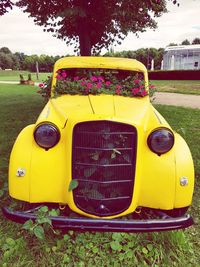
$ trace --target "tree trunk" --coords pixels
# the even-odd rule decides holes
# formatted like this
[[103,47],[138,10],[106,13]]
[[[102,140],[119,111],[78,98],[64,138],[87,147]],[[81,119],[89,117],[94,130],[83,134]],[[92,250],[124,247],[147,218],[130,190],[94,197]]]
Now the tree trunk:
[[79,16],[77,20],[78,24],[78,31],[80,48],[80,52],[81,56],[91,56],[91,40],[89,32],[90,30],[88,19],[88,1],[86,0],[79,0],[78,3],[79,3],[80,11]]
[[85,18],[80,18],[79,21],[78,25],[79,31],[78,30],[79,34],[80,52],[81,56],[91,56],[91,42],[89,33],[89,29],[88,24],[87,17],[83,17]]

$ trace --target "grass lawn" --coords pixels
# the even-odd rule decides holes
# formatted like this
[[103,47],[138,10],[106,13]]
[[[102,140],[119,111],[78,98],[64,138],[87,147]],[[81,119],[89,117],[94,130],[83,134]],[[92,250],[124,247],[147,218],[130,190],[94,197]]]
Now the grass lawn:
[[[27,79],[30,72],[26,71],[8,71],[0,70],[0,81],[19,81],[19,76],[21,73],[24,77],[24,79]],[[39,73],[39,80],[37,80],[36,73],[31,73],[32,79],[33,80],[36,82],[40,82],[44,80],[46,80],[47,76],[51,74],[47,73]]]
[[[157,109],[161,112],[175,130],[179,132],[183,135],[190,147],[194,158],[196,174],[196,184],[193,205],[190,210],[197,224],[189,229],[171,232],[159,233],[134,234],[120,233],[81,233],[70,231],[64,234],[60,232],[54,235],[51,231],[46,233],[46,239],[41,241],[27,231],[23,230],[20,225],[11,222],[5,219],[0,210],[0,266],[28,266],[33,267],[48,266],[78,266],[82,267],[105,266],[119,266],[141,267],[145,266],[160,267],[185,266],[200,267],[200,228],[198,224],[200,211],[200,185],[199,181],[200,177],[200,150],[198,146],[200,139],[200,110],[198,110],[157,105]],[[38,115],[44,105],[44,103],[40,96],[36,94],[37,87],[14,85],[0,85],[0,187],[1,205],[6,205],[10,200],[7,194],[6,187],[9,154],[15,139],[22,128],[28,124],[35,122]]]
[[187,80],[151,80],[150,83],[156,86],[156,91],[161,92],[182,93],[183,94],[193,94],[200,95],[200,80],[195,80],[191,81]]

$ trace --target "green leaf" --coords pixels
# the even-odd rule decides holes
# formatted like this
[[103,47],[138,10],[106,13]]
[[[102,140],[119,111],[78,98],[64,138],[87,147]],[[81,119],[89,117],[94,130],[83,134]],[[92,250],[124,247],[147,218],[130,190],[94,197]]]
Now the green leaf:
[[105,178],[109,178],[113,176],[114,172],[109,170],[105,170],[103,173],[103,177]]
[[97,168],[86,168],[84,171],[84,176],[88,178],[89,177],[90,177],[95,173],[96,169]]
[[114,152],[121,155],[121,152],[116,149],[113,149],[113,153]]
[[92,251],[95,255],[97,253],[99,249],[97,247],[93,247],[92,250]]
[[63,257],[63,263],[69,263],[70,261],[70,257],[69,256],[65,254]]
[[121,251],[122,247],[118,241],[113,241],[110,243],[112,250],[118,251]]
[[78,180],[75,179],[71,180],[71,181],[69,185],[68,192],[70,192],[76,188],[78,187]]
[[124,154],[123,157],[126,162],[129,163],[131,162],[131,156],[130,158],[129,154]]
[[29,220],[27,221],[23,224],[22,229],[26,230],[30,230],[33,229],[34,224],[32,220]]
[[48,247],[44,249],[46,250],[45,251],[48,253],[50,253],[51,249]]
[[66,234],[63,236],[64,241],[66,241],[70,239],[70,236]]
[[14,247],[16,243],[14,239],[10,238],[6,238],[6,242],[10,247]]
[[153,247],[153,245],[152,244],[148,244],[147,247],[149,251],[152,251]]
[[52,249],[53,252],[56,252],[57,251],[57,247],[55,246],[53,246]]
[[100,160],[100,164],[101,164],[105,165],[110,163],[110,159],[105,157]]
[[71,236],[75,233],[73,232],[75,231],[72,230],[68,231],[69,235],[71,235]]
[[44,234],[44,230],[42,226],[38,225],[39,226],[36,226],[33,230],[34,233],[37,238],[41,240],[44,239],[45,235]]
[[60,212],[58,209],[53,209],[49,211],[49,216],[59,216]]
[[142,247],[142,251],[146,256],[148,254],[148,250],[144,247]]
[[50,225],[52,225],[52,224],[51,220],[47,217],[45,217],[37,219],[37,223],[39,224],[43,224],[46,223]]
[[4,252],[3,256],[6,260],[7,259],[11,256],[12,252],[11,250],[8,250]]
[[114,152],[112,152],[111,157],[111,159],[115,159],[116,157],[116,153]]
[[99,159],[99,152],[95,152],[97,153],[93,153],[91,157],[91,159],[95,160],[96,161],[100,160]]
[[42,206],[41,209],[40,207],[38,211],[44,213],[48,212],[48,207],[46,206]]
[[133,251],[132,250],[128,250],[127,254],[126,252],[126,257],[129,258],[133,258],[134,256]]
[[121,233],[113,233],[112,235],[112,239],[117,241],[121,241],[122,240],[122,236]]
[[112,143],[108,143],[108,148],[112,149],[113,147],[114,149],[114,144]]

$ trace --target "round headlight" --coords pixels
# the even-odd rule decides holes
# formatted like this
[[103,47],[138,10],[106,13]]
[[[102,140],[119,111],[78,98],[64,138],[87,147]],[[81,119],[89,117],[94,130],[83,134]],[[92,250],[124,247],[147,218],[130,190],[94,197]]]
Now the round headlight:
[[172,132],[169,129],[165,128],[161,128],[152,132],[149,136],[147,142],[150,149],[155,153],[159,155],[167,152],[173,147],[174,143],[174,136]]
[[46,123],[38,126],[35,130],[34,134],[34,138],[37,144],[41,147],[47,149],[54,147],[58,142],[60,138],[60,133],[55,125],[47,123]]

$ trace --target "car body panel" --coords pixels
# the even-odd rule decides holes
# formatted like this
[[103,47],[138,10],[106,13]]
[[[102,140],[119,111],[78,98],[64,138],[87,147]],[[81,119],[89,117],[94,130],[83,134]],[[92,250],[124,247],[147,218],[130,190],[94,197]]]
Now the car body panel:
[[[82,214],[86,214],[78,209],[73,202],[72,192],[68,192],[68,188],[71,180],[72,142],[72,133],[74,127],[78,122],[100,120],[108,120],[126,123],[137,127],[138,137],[137,158],[134,190],[132,203],[128,209],[122,215],[132,212],[139,206],[149,207],[163,209],[172,209],[180,206],[184,203],[190,204],[192,193],[192,181],[190,187],[179,189],[177,193],[182,190],[184,197],[176,197],[176,179],[179,181],[179,173],[175,173],[180,155],[188,154],[188,150],[184,141],[181,141],[181,153],[176,155],[175,153],[180,137],[176,134],[176,143],[172,150],[163,155],[159,156],[151,151],[148,146],[146,141],[148,136],[153,129],[165,126],[170,127],[165,123],[159,121],[147,99],[138,99],[104,95],[94,96],[91,102],[88,100],[88,96],[72,96],[64,95],[53,100],[54,106],[47,104],[44,110],[50,108],[49,117],[40,116],[38,123],[52,121],[58,126],[60,121],[60,116],[56,113],[50,112],[57,104],[64,115],[66,114],[59,128],[61,135],[60,142],[53,148],[47,151],[36,144],[33,137],[35,126],[30,126],[23,131],[19,136],[13,149],[11,160],[13,165],[9,168],[13,170],[10,174],[10,192],[13,197],[33,203],[42,202],[50,202],[65,203],[69,205],[71,209]],[[29,170],[25,176],[20,178],[16,177],[16,171],[19,167],[24,168]],[[116,109],[104,106],[106,114],[100,109],[100,105],[106,97],[106,106],[112,106],[111,103],[114,103]],[[191,162],[190,162],[186,171],[181,172],[192,179]],[[22,157],[20,147],[23,143],[23,154],[28,156]],[[185,198],[184,191],[187,191],[187,198]],[[92,110],[99,111],[94,114]],[[24,180],[23,189],[21,188]],[[77,108],[79,105],[80,111]]]
[[[137,132],[137,146],[135,176],[134,186],[131,204],[128,209],[119,214],[105,217],[106,218],[113,218],[122,216],[133,212],[139,207],[147,207],[155,209],[170,210],[177,208],[185,207],[191,205],[194,183],[194,169],[191,154],[185,142],[178,134],[174,133],[175,139],[175,143],[172,149],[168,152],[162,155],[157,155],[150,150],[147,143],[147,139],[150,133],[156,129],[165,127],[172,130],[170,126],[154,107],[150,104],[149,96],[141,97],[127,97],[121,96],[100,94],[102,95],[64,95],[50,99],[44,108],[35,124],[27,127],[19,134],[12,151],[10,160],[9,181],[9,187],[10,195],[14,198],[32,203],[36,203],[47,202],[65,204],[69,206],[71,210],[80,214],[95,218],[98,216],[84,212],[77,207],[73,198],[73,193],[68,190],[72,177],[72,149],[73,129],[77,123],[91,121],[100,121],[102,120],[123,123],[134,126]],[[146,68],[138,61],[126,59],[86,57],[81,58],[67,58],[60,60],[55,64],[52,88],[54,88],[55,84],[56,71],[61,68],[113,68],[142,71],[144,74],[146,84],[148,84],[148,80]],[[60,134],[60,140],[56,146],[47,150],[38,146],[34,139],[34,131],[37,126],[46,122],[52,123],[58,127]],[[188,186],[180,186],[180,178],[184,176],[189,180]],[[17,178],[16,173],[19,168],[25,169],[25,175]]]

